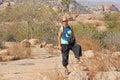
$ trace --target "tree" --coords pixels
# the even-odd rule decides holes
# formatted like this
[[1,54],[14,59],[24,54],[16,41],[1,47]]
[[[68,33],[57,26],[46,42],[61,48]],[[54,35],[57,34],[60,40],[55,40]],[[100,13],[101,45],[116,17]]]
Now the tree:
[[71,0],[62,0],[62,2],[61,2],[64,7],[65,5],[68,11],[69,5]]

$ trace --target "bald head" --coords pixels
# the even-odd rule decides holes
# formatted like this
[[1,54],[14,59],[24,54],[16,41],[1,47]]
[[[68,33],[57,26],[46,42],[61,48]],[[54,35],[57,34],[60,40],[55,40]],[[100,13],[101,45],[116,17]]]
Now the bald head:
[[67,17],[63,17],[62,21],[64,26],[66,26],[64,27],[68,26],[68,18]]
[[68,18],[67,17],[63,17],[62,21],[65,22],[63,21],[68,21]]

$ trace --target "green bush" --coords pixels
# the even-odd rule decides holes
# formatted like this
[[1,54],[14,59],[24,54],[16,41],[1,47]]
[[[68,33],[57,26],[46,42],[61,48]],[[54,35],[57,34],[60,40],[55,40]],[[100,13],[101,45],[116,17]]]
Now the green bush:
[[116,50],[120,50],[119,46],[120,47],[119,41],[120,35],[119,36],[120,30],[120,23],[119,19],[120,21],[119,13],[115,12],[111,13],[105,13],[104,16],[105,22],[108,28],[108,29],[105,33],[104,31],[105,34],[103,38],[103,41],[105,46],[104,47],[109,49],[112,50],[112,49]]
[[[41,41],[45,41],[49,43],[49,42],[54,43],[56,42],[55,37],[56,39],[57,33],[58,28],[54,21],[56,21],[57,17],[58,14],[51,9],[53,8],[45,6],[44,4],[42,5],[37,6],[28,4],[26,5],[17,5],[8,10],[4,10],[0,12],[0,21],[1,23],[5,22],[4,23],[8,22],[11,24],[6,26],[9,28],[3,28],[3,33],[8,34],[8,32],[6,31],[12,32],[12,35],[11,34],[9,35],[3,35],[4,39],[8,41],[11,37],[10,36],[14,36],[14,39],[17,41],[23,40],[25,38],[37,38],[41,40]],[[3,27],[5,26],[4,24]]]
[[119,51],[120,49],[120,30],[119,30],[115,32],[107,32],[105,37],[104,38],[104,42],[106,46],[106,48],[108,48],[110,50],[114,50],[112,49],[117,50]]
[[115,12],[110,12],[112,13],[105,13],[104,16],[106,26],[110,29],[118,27],[118,24],[120,24],[119,17],[119,13]]
[[77,25],[73,25],[74,30],[76,38],[77,38],[77,42],[79,42],[84,50],[92,49],[93,50],[99,50],[100,49],[102,45],[101,38],[102,33],[98,32],[94,26],[93,24],[87,23],[80,23],[82,22],[78,23]]
[[10,32],[6,32],[4,35],[4,40],[7,41],[13,42],[16,41],[13,34]]
[[73,29],[74,27],[74,31],[76,35],[76,37],[80,40],[85,38],[89,40],[90,39],[97,39],[98,38],[100,34],[96,29],[93,24],[88,23],[84,24],[86,23],[79,23],[76,25],[74,25]]

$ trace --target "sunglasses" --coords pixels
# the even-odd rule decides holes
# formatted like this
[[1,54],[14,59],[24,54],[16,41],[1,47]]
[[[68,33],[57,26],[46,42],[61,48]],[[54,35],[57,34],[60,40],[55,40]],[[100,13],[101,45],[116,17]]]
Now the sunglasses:
[[63,21],[61,22],[67,22],[67,20]]

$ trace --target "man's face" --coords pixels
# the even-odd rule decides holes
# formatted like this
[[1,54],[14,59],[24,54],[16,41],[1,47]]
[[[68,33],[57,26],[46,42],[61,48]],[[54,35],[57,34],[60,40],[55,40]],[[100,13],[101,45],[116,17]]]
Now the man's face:
[[64,26],[67,26],[68,25],[68,21],[69,20],[65,19],[62,21]]

